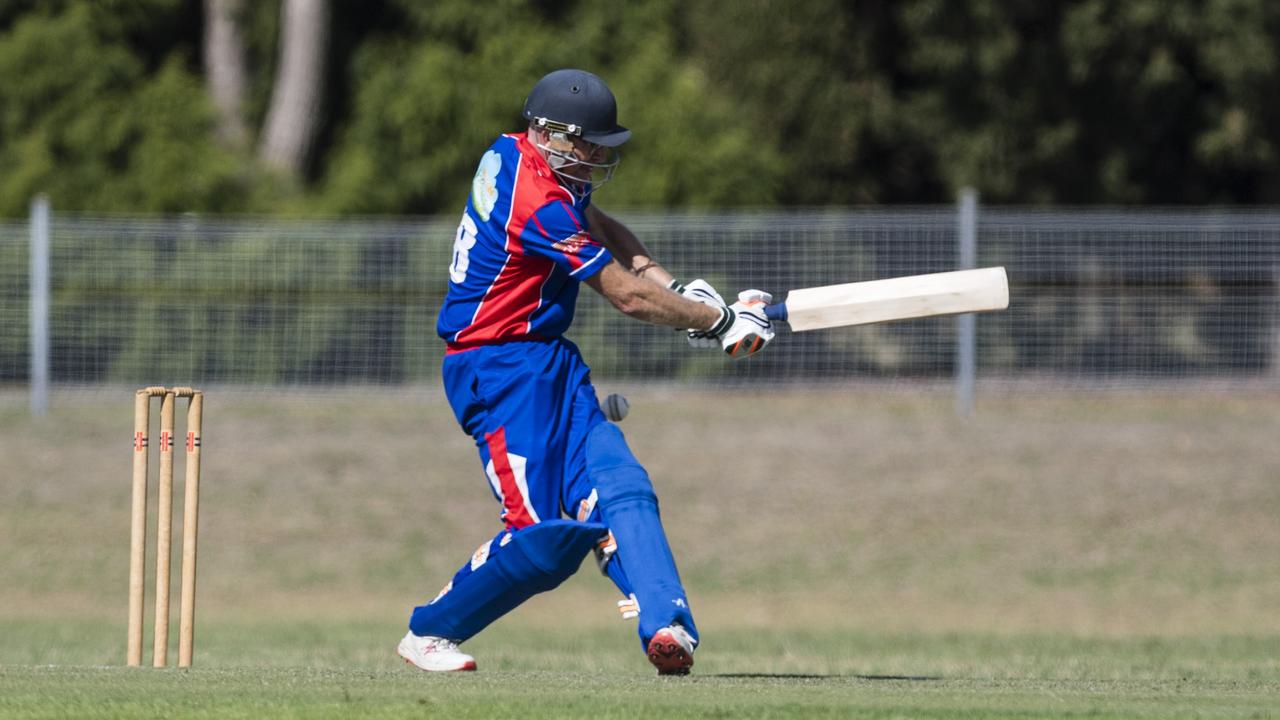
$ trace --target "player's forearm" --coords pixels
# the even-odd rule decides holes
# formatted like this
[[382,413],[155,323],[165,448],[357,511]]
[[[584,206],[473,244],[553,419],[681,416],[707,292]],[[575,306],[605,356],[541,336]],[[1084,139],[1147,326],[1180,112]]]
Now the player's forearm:
[[623,312],[629,316],[654,324],[683,329],[691,328],[702,330],[710,329],[722,320],[722,313],[708,306],[685,299],[652,283],[646,283],[643,293],[624,306],[617,306]]
[[644,281],[627,271],[616,261],[585,282],[602,295],[618,310],[631,317],[654,324],[680,328],[709,329],[722,320],[722,313],[709,306],[689,300],[654,283]]
[[608,248],[610,252],[623,268],[639,277],[665,287],[672,281],[673,276],[654,259],[652,254],[642,241],[625,225],[593,206],[589,206],[586,213],[593,236]]

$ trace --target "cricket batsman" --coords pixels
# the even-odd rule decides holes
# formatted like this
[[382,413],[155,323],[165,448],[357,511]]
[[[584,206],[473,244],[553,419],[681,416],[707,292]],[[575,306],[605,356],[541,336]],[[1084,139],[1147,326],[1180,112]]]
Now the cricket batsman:
[[660,517],[657,497],[646,471],[628,447],[621,430],[602,415],[587,367],[576,346],[562,336],[572,322],[580,284],[586,284],[624,314],[642,321],[686,330],[695,347],[721,347],[734,358],[759,352],[773,337],[773,327],[763,311],[765,296],[757,291],[730,305],[704,280],[680,285],[630,230],[591,203],[593,192],[610,180],[619,162],[618,149],[632,133],[618,124],[615,97],[599,76],[578,69],[561,69],[546,75],[534,85],[524,104],[525,132],[501,135],[481,157],[454,243],[447,292],[436,327],[446,346],[442,377],[446,394],[461,428],[474,438],[486,478],[501,509],[502,529],[479,547],[433,600],[415,608],[397,652],[407,661],[426,671],[475,670],[476,661],[457,647],[537,593],[553,589],[573,574],[589,552],[624,596],[618,607],[625,618],[637,618],[641,645],[659,674],[687,674],[700,638]]

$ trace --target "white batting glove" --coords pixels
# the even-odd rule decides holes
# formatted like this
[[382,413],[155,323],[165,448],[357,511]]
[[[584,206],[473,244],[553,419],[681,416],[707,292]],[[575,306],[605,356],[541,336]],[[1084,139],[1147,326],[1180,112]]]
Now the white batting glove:
[[[699,278],[692,281],[687,285],[681,285],[673,279],[668,287],[686,298],[709,306],[719,310],[726,308],[727,304],[716,290],[704,280]],[[719,343],[714,334],[708,330],[688,329],[687,338],[690,345],[696,348],[710,348],[717,347]]]
[[769,293],[755,289],[739,292],[738,300],[728,309],[735,315],[732,323],[718,339],[725,352],[735,359],[748,356],[762,350],[774,337],[774,332],[771,322],[764,313],[764,307],[773,299]]

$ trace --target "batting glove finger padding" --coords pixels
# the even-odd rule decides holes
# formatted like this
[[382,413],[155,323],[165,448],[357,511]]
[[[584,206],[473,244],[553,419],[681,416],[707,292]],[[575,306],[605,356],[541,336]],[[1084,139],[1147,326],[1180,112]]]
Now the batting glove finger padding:
[[727,354],[736,359],[754,354],[764,348],[774,338],[774,328],[764,312],[764,308],[772,298],[770,294],[759,290],[747,290],[739,294],[739,300],[728,308],[733,315],[731,324],[720,337],[720,343]]

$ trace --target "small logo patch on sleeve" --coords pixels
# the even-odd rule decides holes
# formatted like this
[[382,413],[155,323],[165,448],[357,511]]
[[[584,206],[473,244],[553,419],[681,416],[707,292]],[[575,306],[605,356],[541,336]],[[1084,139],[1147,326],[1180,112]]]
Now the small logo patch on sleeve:
[[483,156],[473,179],[472,192],[472,203],[481,220],[487,223],[498,198],[497,181],[502,163],[501,156],[493,150],[489,150]]

